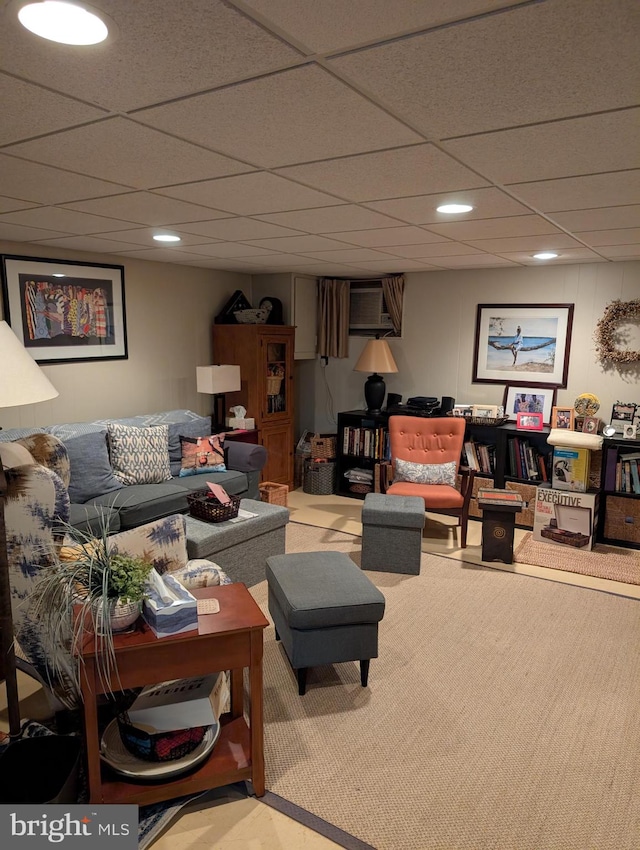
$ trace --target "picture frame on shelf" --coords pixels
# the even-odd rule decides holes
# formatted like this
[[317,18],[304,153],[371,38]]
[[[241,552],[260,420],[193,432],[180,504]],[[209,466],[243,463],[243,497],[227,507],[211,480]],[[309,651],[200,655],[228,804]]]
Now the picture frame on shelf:
[[517,427],[519,430],[542,431],[544,426],[542,413],[524,413],[518,412],[516,419]]
[[18,338],[38,364],[67,363],[95,360],[128,359],[126,325],[124,280],[124,266],[14,255],[1,255],[2,290],[5,318]]
[[554,406],[552,410],[551,425],[552,428],[559,429],[574,430],[575,422],[575,411],[573,407],[568,407]]
[[582,425],[582,432],[590,434],[598,434],[600,427],[601,421],[599,417],[595,417],[585,416]]
[[637,426],[634,422],[630,423],[626,423],[623,428],[623,432],[622,435],[624,439],[636,440],[638,435]]
[[616,433],[624,435],[626,425],[633,424],[636,416],[638,405],[632,402],[624,403],[617,401],[612,408],[610,426],[614,428]]
[[498,405],[477,405],[472,405],[471,414],[473,417],[484,418],[494,418],[498,416]]
[[504,415],[512,422],[517,422],[517,413],[543,413],[543,426],[549,424],[553,406],[555,405],[557,388],[534,384],[525,386],[507,384],[504,393]]
[[473,383],[498,383],[507,382],[512,386],[545,386],[566,387],[567,382],[574,304],[479,304],[477,308],[473,371]]

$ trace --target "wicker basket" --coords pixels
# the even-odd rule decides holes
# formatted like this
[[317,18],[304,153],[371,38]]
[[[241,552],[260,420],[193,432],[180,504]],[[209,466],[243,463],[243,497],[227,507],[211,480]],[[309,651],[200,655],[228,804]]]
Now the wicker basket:
[[312,458],[332,459],[336,457],[337,438],[335,434],[315,434],[311,439],[311,454]]
[[331,495],[335,489],[335,474],[336,464],[329,461],[317,461],[310,459],[305,461],[303,492],[314,495]]
[[262,503],[263,502],[287,507],[288,503],[288,496],[289,488],[287,485],[271,482],[265,482],[259,485],[259,490]]
[[278,376],[269,376],[266,380],[266,389],[267,395],[276,395],[280,394],[282,382],[283,378]]
[[208,490],[201,490],[187,496],[187,500],[191,516],[208,522],[217,523],[237,517],[240,505],[240,496],[230,496],[231,502],[226,505],[221,504],[212,494],[210,499]]
[[310,458],[310,452],[306,450],[302,451],[297,450],[294,457],[294,488],[297,489],[303,486],[304,480],[304,469],[305,461]]
[[[454,417],[463,419],[467,423],[472,425],[489,426],[499,426],[509,422],[509,416],[494,417],[463,416],[465,417]],[[450,411],[445,415],[449,416],[453,416],[453,412]]]
[[210,726],[201,726],[153,734],[148,733],[131,724],[126,713],[118,716],[117,721],[121,739],[123,744],[128,751],[137,757],[147,761],[162,762],[182,758],[194,750],[202,741]]

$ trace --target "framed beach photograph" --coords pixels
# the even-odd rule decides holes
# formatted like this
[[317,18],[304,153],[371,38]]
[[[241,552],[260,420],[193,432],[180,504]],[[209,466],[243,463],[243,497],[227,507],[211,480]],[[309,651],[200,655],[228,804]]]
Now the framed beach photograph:
[[509,417],[509,421],[517,422],[518,412],[527,414],[542,413],[543,425],[549,424],[556,397],[556,388],[535,385],[524,387],[517,385],[506,385],[504,399],[504,415]]
[[24,256],[2,255],[2,287],[5,318],[24,346],[38,363],[65,363],[95,360],[127,359],[127,346],[123,266],[48,259]]
[[531,386],[535,384],[559,387],[566,387],[567,381],[574,304],[478,304],[477,311],[473,371],[473,383],[507,383],[511,385]]
[[523,430],[532,430],[539,431],[543,430],[543,413],[518,413],[516,418],[517,428]]
[[557,429],[562,429],[573,430],[575,422],[575,411],[573,407],[566,407],[554,406],[552,410],[551,427]]

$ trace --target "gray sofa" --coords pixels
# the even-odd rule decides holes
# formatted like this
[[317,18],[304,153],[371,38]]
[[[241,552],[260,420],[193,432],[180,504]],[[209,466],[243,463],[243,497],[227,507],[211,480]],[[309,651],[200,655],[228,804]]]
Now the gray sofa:
[[[186,513],[188,509],[187,495],[205,487],[208,480],[221,484],[230,495],[259,500],[259,486],[260,473],[266,462],[266,451],[263,446],[233,441],[225,442],[225,471],[203,473],[181,478],[181,437],[204,437],[211,434],[211,420],[188,410],[175,410],[120,419],[97,420],[93,422],[59,424],[38,428],[0,430],[0,441],[12,441],[40,434],[51,434],[63,442],[70,466],[69,496],[71,501],[70,523],[78,528],[95,533],[99,530],[101,517],[108,517],[110,532],[132,528],[175,513]],[[158,425],[168,425],[168,450],[171,478],[157,483],[123,485],[114,475],[110,462],[107,425],[113,422],[141,428]]]

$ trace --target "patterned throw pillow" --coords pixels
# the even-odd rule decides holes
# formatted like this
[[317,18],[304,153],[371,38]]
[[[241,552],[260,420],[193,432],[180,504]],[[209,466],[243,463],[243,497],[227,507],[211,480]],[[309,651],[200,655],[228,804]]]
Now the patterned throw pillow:
[[456,480],[456,463],[453,461],[441,464],[424,464],[396,459],[395,464],[395,481],[405,481],[418,484],[442,484],[455,486]]
[[168,425],[148,427],[136,427],[113,422],[108,424],[109,450],[114,475],[125,485],[159,483],[171,479],[168,449]]
[[203,437],[180,437],[182,456],[182,461],[179,476],[184,477],[201,473],[226,471],[223,446],[224,434]]

